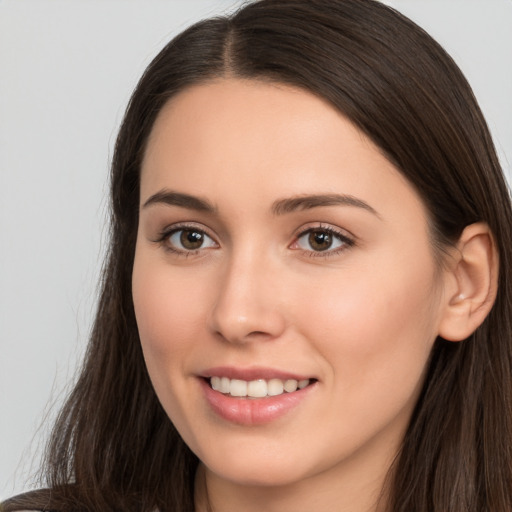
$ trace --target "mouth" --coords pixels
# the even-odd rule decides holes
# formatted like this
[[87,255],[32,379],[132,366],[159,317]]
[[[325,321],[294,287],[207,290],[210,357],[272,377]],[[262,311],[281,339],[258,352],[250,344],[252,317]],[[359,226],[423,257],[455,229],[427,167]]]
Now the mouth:
[[226,376],[213,376],[205,379],[206,381],[213,390],[228,396],[238,398],[257,398],[274,397],[285,394],[293,393],[309,386],[316,382],[316,379],[304,379],[300,380],[292,379],[281,379],[277,378],[265,379],[261,378],[248,381],[240,379],[232,379]]
[[231,423],[244,426],[268,424],[286,416],[293,410],[301,407],[300,404],[308,403],[315,394],[315,388],[318,388],[318,379],[281,370],[262,367],[238,367],[225,366],[208,369],[199,378],[206,402],[217,416]]

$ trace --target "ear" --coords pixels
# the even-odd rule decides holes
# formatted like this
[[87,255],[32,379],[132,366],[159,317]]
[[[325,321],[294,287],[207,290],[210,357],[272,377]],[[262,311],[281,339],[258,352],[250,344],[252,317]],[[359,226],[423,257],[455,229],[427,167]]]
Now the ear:
[[448,274],[445,284],[445,302],[439,329],[439,335],[443,338],[450,341],[460,341],[465,339],[473,333],[482,323],[490,311],[496,298],[499,266],[497,250],[489,227],[484,223],[474,223],[465,228],[453,252],[452,258],[448,262]]

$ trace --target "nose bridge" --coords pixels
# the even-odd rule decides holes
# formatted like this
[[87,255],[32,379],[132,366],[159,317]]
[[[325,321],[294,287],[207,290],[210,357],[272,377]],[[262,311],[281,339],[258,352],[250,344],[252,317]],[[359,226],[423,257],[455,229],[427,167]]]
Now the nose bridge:
[[257,244],[249,243],[240,248],[233,250],[226,260],[224,270],[219,278],[218,291],[216,295],[211,316],[211,328],[226,340],[232,342],[244,342],[253,339],[273,339],[279,336],[284,329],[285,324],[283,312],[280,307],[274,283],[278,272],[276,265],[264,251],[258,250]]

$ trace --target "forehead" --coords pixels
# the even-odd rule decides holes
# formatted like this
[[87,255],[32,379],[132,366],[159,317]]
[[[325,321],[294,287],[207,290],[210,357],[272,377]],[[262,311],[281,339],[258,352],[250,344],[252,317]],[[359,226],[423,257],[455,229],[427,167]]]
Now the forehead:
[[272,200],[284,196],[318,193],[342,193],[354,195],[381,208],[394,205],[399,198],[406,208],[417,208],[423,213],[423,206],[418,196],[407,181],[368,138],[328,102],[304,90],[281,84],[250,80],[223,79],[187,88],[171,99],[164,107],[157,118],[149,139],[142,169],[141,200],[160,189],[165,188],[212,198],[214,202],[235,197],[242,203],[249,204],[256,196]]
[[[281,84],[250,80],[233,80],[225,79],[194,86],[184,90],[167,103],[158,116],[150,136],[144,163],[163,155],[161,150],[165,145],[168,154],[173,153],[182,158],[209,155],[212,168],[220,162],[238,161],[244,169],[248,167],[249,160],[253,160],[253,167],[261,169],[263,164],[271,158],[286,157],[283,153],[292,149],[295,155],[307,151],[321,137],[325,146],[327,134],[338,138],[340,134],[331,129],[340,116],[332,107],[319,98],[300,89]],[[259,155],[257,161],[253,158],[258,151]]]

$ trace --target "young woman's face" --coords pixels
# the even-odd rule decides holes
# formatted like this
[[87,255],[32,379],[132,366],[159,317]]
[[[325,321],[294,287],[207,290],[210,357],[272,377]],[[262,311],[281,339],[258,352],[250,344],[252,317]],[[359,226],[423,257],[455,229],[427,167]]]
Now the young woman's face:
[[140,219],[133,276],[133,297],[143,351],[153,386],[170,419],[212,477],[233,483],[274,486],[345,473],[379,479],[396,453],[421,387],[426,366],[442,314],[443,272],[436,267],[424,208],[416,192],[362,133],[327,103],[306,92],[279,84],[228,79],[188,88],[170,101],[160,114],[153,129],[142,166]]

